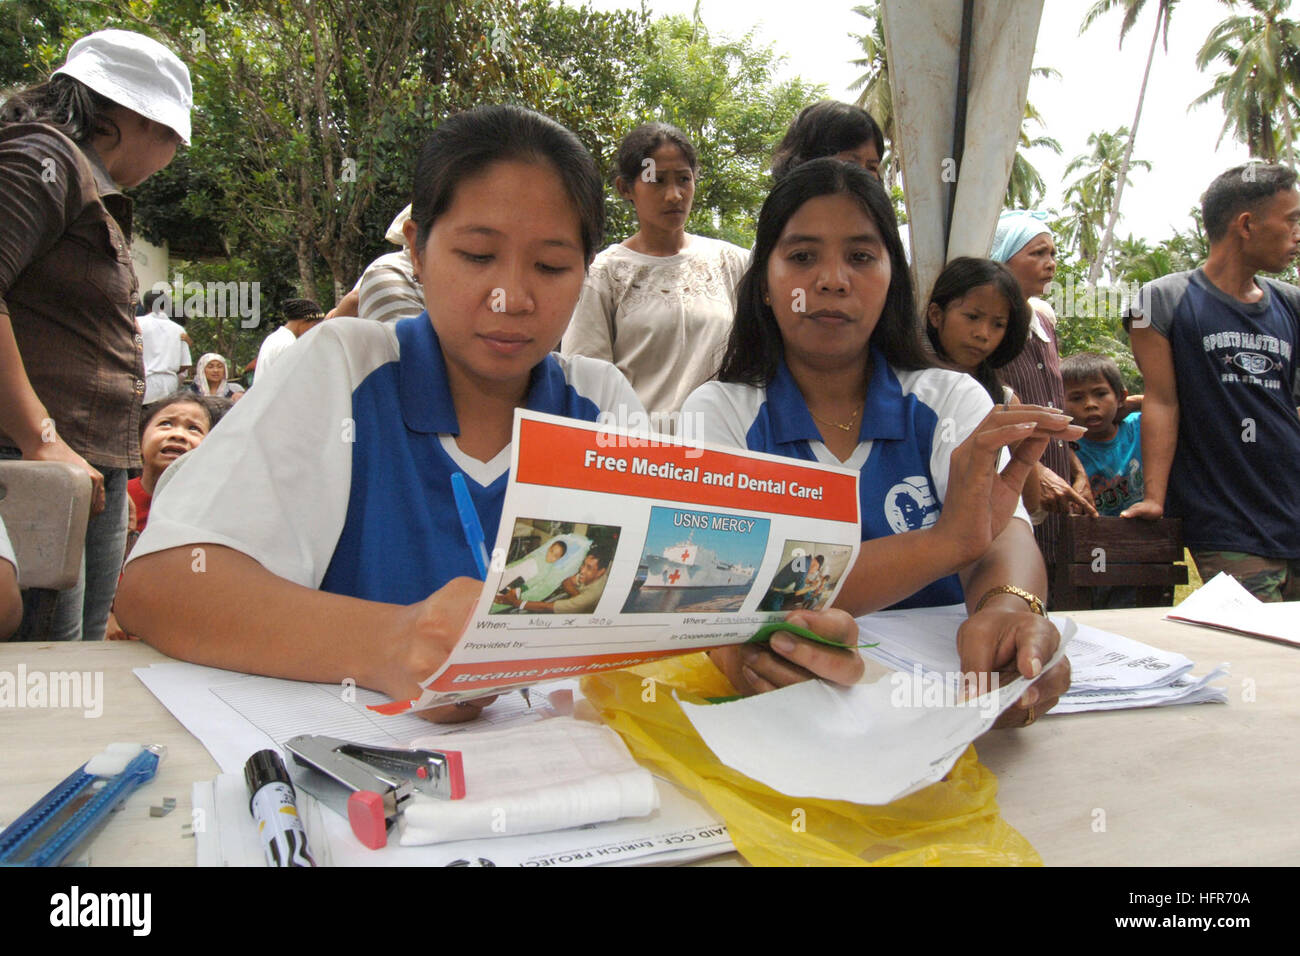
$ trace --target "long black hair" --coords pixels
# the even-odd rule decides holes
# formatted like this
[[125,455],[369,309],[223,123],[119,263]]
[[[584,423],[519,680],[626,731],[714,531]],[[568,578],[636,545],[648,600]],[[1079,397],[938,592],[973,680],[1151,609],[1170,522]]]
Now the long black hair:
[[1009,316],[1004,336],[998,347],[970,373],[989,394],[996,405],[1004,401],[1002,384],[996,371],[1016,358],[1024,348],[1031,320],[1031,312],[1018,281],[1006,266],[993,260],[971,257],[958,257],[950,262],[935,281],[924,318],[927,337],[938,355],[951,361],[940,341],[939,331],[929,321],[930,306],[937,306],[941,313],[953,302],[964,298],[972,289],[991,284],[1008,304]]
[[827,195],[847,195],[857,202],[878,228],[891,264],[891,277],[882,311],[871,337],[871,345],[881,350],[891,366],[901,370],[924,369],[932,364],[923,350],[917,329],[915,296],[892,205],[881,183],[863,168],[827,157],[802,164],[776,184],[761,208],[751,263],[738,285],[736,316],[717,378],[721,381],[766,387],[774,377],[784,356],[784,346],[774,312],[763,300],[768,261],[788,221],[808,200]]
[[589,265],[603,239],[605,220],[603,184],[595,161],[575,134],[550,118],[516,105],[481,106],[449,117],[436,128],[423,145],[415,168],[411,218],[417,225],[417,247],[422,248],[436,219],[451,206],[457,185],[496,162],[508,160],[545,161],[555,169],[579,216],[585,261]]
[[697,152],[685,133],[677,127],[663,122],[655,122],[640,125],[626,134],[620,144],[615,163],[616,175],[630,187],[643,172],[645,160],[662,145],[669,144],[679,149],[694,173],[698,174],[699,168]]
[[804,109],[792,123],[783,139],[773,154],[771,171],[774,181],[782,179],[798,166],[813,159],[833,156],[839,153],[855,149],[868,141],[873,142],[879,157],[884,158],[885,144],[882,130],[868,112],[856,106],[832,100],[823,100]]
[[77,79],[64,74],[56,74],[47,81],[12,94],[0,108],[0,127],[21,123],[43,123],[54,127],[78,144],[86,144],[96,135],[112,135],[120,139],[121,130],[107,113],[119,105],[88,87]]

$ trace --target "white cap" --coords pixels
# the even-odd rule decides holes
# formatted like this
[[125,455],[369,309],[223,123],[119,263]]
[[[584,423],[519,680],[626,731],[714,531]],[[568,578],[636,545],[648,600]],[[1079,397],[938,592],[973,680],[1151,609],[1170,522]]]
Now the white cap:
[[411,216],[412,207],[409,203],[393,220],[386,231],[385,237],[388,242],[400,246],[405,246],[405,238],[403,228]]
[[77,40],[69,51],[66,63],[54,73],[70,76],[97,93],[147,118],[173,129],[187,146],[190,142],[191,128],[192,87],[188,69],[176,55],[160,43],[146,36],[129,31],[111,29],[97,32]]

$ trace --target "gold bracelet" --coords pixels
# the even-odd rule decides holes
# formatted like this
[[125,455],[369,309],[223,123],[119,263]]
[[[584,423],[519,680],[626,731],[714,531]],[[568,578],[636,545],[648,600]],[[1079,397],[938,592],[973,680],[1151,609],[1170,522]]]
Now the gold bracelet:
[[1006,593],[1014,595],[1026,601],[1033,613],[1046,617],[1046,611],[1043,601],[1033,593],[1013,585],[1005,584],[990,588],[981,598],[977,604],[974,613],[978,613],[990,599],[1000,594]]

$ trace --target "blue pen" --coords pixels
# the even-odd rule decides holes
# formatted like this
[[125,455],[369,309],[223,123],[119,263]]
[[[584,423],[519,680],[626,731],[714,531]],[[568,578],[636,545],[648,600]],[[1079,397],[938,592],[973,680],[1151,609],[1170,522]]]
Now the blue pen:
[[[466,540],[474,557],[480,578],[486,580],[488,567],[488,553],[481,525],[462,472],[456,472],[451,475],[451,483],[455,501]],[[530,709],[531,705],[528,689],[524,688],[519,691]]]
[[480,578],[486,580],[488,565],[488,553],[481,524],[462,473],[456,472],[451,475],[451,483],[456,504],[465,538],[474,557]]

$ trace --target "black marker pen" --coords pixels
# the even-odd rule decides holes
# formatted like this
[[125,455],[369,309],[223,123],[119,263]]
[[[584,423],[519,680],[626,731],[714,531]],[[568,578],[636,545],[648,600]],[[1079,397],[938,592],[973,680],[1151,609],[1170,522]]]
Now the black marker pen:
[[296,806],[294,788],[278,751],[267,749],[254,753],[245,764],[245,777],[250,795],[250,811],[256,822],[268,865],[275,867],[313,867],[317,865],[308,850],[304,828]]

